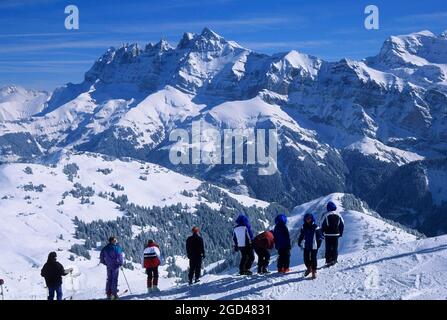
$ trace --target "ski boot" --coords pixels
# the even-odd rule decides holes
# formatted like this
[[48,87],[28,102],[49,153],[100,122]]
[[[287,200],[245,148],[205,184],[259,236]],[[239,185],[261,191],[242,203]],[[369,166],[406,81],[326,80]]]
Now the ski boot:
[[160,292],[160,288],[159,290],[158,286],[154,286],[152,289],[152,292],[155,293],[159,293]]
[[336,261],[330,261],[326,262],[325,268],[326,267],[327,268],[334,266],[336,263]]
[[312,275],[311,279],[313,280],[316,279],[317,275],[317,274],[316,270],[312,270]]
[[200,279],[195,279],[194,283],[196,284],[200,282]]
[[304,273],[304,277],[306,277],[311,273],[311,269],[309,267]]
[[265,267],[262,271],[263,274],[270,274],[270,271],[266,268]]

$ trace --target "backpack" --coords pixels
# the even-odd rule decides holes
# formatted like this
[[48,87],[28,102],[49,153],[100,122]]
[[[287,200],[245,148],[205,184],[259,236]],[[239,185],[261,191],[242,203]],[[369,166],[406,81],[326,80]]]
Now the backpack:
[[267,249],[269,250],[273,248],[274,244],[274,237],[272,232],[270,231],[266,231],[261,233],[255,237],[254,242],[255,246],[260,248]]

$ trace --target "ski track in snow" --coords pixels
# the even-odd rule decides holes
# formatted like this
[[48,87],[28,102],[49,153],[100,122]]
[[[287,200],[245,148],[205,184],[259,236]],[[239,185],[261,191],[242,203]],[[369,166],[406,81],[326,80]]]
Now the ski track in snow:
[[155,295],[143,294],[136,294],[123,297],[123,299],[202,299],[225,300],[242,299],[246,300],[257,299],[263,300],[282,299],[411,299],[447,299],[447,236],[420,240],[399,245],[395,245],[360,251],[340,256],[339,264],[330,268],[322,268],[323,260],[319,259],[318,279],[303,278],[304,265],[294,266],[289,274],[283,275],[274,272],[269,275],[255,275],[247,277],[234,276],[229,274],[223,275],[205,275],[200,284],[190,287],[185,284],[179,285]]
[[[160,288],[162,292],[155,296],[146,294],[146,274],[138,265],[134,271],[125,270],[133,294],[123,294],[123,299],[332,299],[445,299],[447,295],[447,236],[416,241],[416,236],[389,224],[366,210],[362,212],[344,209],[341,200],[344,194],[336,193],[312,201],[296,207],[289,218],[293,246],[291,263],[293,271],[285,276],[274,272],[267,276],[254,275],[246,278],[229,274],[205,275],[201,283],[190,288],[183,284],[176,284],[176,278],[168,279],[166,270],[161,270]],[[85,209],[68,196],[63,206],[58,206],[63,191],[72,189],[74,183],[79,181],[84,186],[94,186],[96,191],[114,191],[110,183],[122,183],[125,187],[126,193],[134,188],[140,188],[140,194],[132,191],[132,202],[144,204],[158,204],[182,202],[194,203],[198,199],[182,196],[178,190],[174,191],[168,186],[174,184],[193,191],[200,185],[200,181],[177,174],[155,165],[137,162],[105,161],[100,157],[84,155],[74,155],[65,158],[54,168],[33,164],[10,164],[0,167],[0,191],[3,219],[4,225],[0,225],[1,251],[0,277],[6,279],[5,294],[6,299],[45,299],[46,295],[43,280],[40,276],[40,268],[49,251],[57,250],[59,259],[66,268],[73,267],[79,276],[65,277],[63,287],[65,296],[69,299],[103,299],[106,274],[103,266],[98,265],[98,251],[90,251],[92,260],[78,259],[74,262],[68,260],[70,254],[67,250],[76,241],[72,236],[74,228],[72,220],[77,214],[88,220],[105,219],[116,219],[120,214],[115,207],[95,196],[97,210]],[[337,204],[346,224],[345,234],[340,240],[340,265],[327,269],[319,269],[319,278],[313,281],[302,277],[304,269],[301,252],[296,245],[296,238],[304,213],[313,212],[320,221],[325,205],[330,200]],[[73,162],[79,163],[78,177],[71,183],[61,171],[64,165]],[[20,186],[32,181],[35,186],[44,183],[48,186],[42,192],[25,192]],[[235,196],[241,203],[265,206],[266,203],[243,196]],[[113,172],[107,175],[97,172],[97,168],[113,168]],[[122,274],[119,280],[121,292],[128,288]],[[152,183],[141,181],[138,176],[146,172]],[[30,166],[34,173],[30,175],[23,172],[26,166]],[[18,202],[11,199],[24,199],[26,194],[31,196],[30,200]],[[270,269],[274,269],[277,257],[273,255]],[[183,257],[176,257],[185,267],[187,262]],[[319,253],[319,257],[323,256],[324,244]],[[64,239],[57,238],[62,233]]]

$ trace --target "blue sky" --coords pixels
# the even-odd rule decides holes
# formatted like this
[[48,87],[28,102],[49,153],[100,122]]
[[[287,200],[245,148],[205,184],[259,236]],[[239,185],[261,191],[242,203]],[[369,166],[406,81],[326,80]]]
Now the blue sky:
[[[92,64],[108,47],[128,43],[137,42],[143,45],[163,38],[175,46],[185,31],[199,33],[206,25],[227,39],[233,40],[250,49],[266,53],[282,52],[293,49],[329,60],[336,60],[346,57],[359,59],[376,54],[387,36],[408,33],[427,29],[437,34],[447,29],[447,2],[438,0],[410,1],[365,1],[361,0],[327,1],[274,0],[270,1],[252,0],[194,0],[184,1],[162,0],[97,0],[93,1],[75,0],[0,0],[0,86],[12,83],[32,88],[51,90],[68,82],[81,82],[84,74]],[[376,4],[380,10],[380,30],[366,30],[363,25],[365,17],[364,8],[369,4]],[[65,30],[65,5],[76,4],[80,11],[80,30]]]

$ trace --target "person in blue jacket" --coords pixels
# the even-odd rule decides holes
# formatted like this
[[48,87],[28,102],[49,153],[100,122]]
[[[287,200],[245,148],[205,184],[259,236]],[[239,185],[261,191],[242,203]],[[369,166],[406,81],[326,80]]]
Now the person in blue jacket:
[[240,270],[240,275],[252,275],[251,268],[255,258],[254,255],[254,251],[252,242],[254,237],[252,231],[251,226],[248,219],[246,215],[240,214],[235,221],[237,225],[233,228],[233,234],[234,248],[236,252],[239,251],[241,252],[241,259],[239,268]]
[[290,271],[290,256],[291,244],[289,231],[286,225],[287,223],[287,217],[283,214],[279,214],[275,219],[275,226],[273,232],[274,237],[275,241],[275,247],[278,252],[278,257],[277,264],[278,272],[282,273],[286,273]]
[[[316,223],[313,215],[309,213],[304,215],[304,221],[300,233],[298,240],[298,246],[304,250],[304,263],[307,269],[304,274],[305,277],[312,273],[312,279],[316,279],[317,267],[317,254],[322,242],[323,238],[324,238],[320,228]],[[304,248],[301,246],[304,239]]]
[[100,263],[104,264],[107,268],[107,272],[106,293],[108,299],[118,299],[118,281],[119,271],[120,267],[124,264],[124,255],[122,249],[117,242],[117,238],[113,236],[109,238],[109,243],[101,250],[100,257]]

